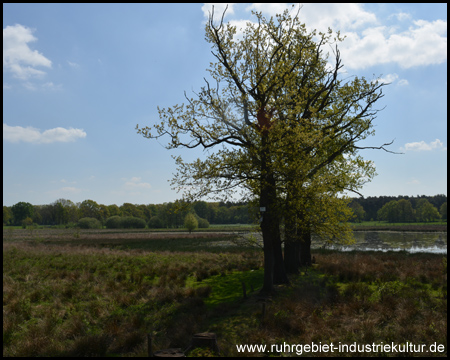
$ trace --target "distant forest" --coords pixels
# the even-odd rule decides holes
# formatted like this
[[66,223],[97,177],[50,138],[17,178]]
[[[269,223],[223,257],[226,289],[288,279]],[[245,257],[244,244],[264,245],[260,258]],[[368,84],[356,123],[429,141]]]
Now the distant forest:
[[[383,220],[391,222],[413,222],[418,221],[422,222],[438,220],[447,220],[447,196],[442,194],[432,196],[427,196],[423,195],[414,197],[404,196],[388,196],[357,198],[353,198],[350,204],[354,212],[355,216],[354,221],[370,221]],[[357,212],[360,205],[364,212],[362,215]],[[433,218],[426,220],[427,216]]]
[[[108,219],[110,224],[118,217],[139,220],[140,227],[159,228],[174,228],[183,227],[184,219],[188,213],[194,213],[198,220],[202,220],[202,227],[206,227],[210,224],[249,224],[255,222],[258,216],[258,209],[244,202],[212,202],[198,201],[191,204],[186,204],[178,201],[161,204],[138,205],[125,202],[122,206],[99,204],[91,199],[76,204],[66,199],[60,199],[51,204],[45,205],[35,205],[25,202],[20,202],[10,207],[3,205],[3,225],[74,225],[84,218],[96,218],[101,225],[108,225]],[[414,197],[404,196],[387,196],[360,198],[352,198],[349,204],[354,214],[353,222],[372,221],[405,222],[424,222],[442,220],[447,221],[447,195],[426,196],[422,195]]]

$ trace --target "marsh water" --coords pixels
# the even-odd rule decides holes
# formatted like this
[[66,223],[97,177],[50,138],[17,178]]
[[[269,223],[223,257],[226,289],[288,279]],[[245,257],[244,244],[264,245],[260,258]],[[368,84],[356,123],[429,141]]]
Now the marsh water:
[[323,248],[338,249],[342,251],[361,250],[384,251],[399,251],[404,250],[410,252],[421,252],[447,254],[447,232],[416,232],[384,231],[354,231],[356,242],[350,245],[327,245],[319,238],[313,236],[312,241],[312,248]]

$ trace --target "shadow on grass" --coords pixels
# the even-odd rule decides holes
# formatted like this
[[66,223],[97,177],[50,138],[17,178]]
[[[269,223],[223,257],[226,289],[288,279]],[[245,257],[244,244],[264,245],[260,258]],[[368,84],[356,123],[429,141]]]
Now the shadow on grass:
[[212,289],[209,297],[205,299],[205,303],[209,306],[214,306],[223,303],[229,303],[244,298],[242,282],[245,284],[246,294],[249,295],[257,291],[262,287],[264,269],[258,269],[260,270],[237,271],[224,275],[216,275],[200,281],[198,286],[209,285]]

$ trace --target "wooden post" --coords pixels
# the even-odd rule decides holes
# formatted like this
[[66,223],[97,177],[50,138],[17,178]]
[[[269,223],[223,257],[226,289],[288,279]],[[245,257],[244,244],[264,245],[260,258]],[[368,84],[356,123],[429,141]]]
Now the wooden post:
[[151,336],[148,332],[147,334],[148,350],[148,357],[153,357],[152,346],[151,340]]
[[243,294],[244,299],[247,298],[246,293],[246,287],[244,282],[242,282]]

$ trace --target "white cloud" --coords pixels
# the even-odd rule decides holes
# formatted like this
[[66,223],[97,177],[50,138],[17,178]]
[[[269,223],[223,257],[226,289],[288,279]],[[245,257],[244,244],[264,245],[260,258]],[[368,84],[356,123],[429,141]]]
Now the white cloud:
[[69,61],[66,62],[68,63],[70,67],[77,69],[80,68],[80,65],[76,63]]
[[365,29],[360,35],[356,32],[345,32],[346,38],[340,47],[344,64],[348,67],[353,68],[364,68],[379,64],[396,63],[403,68],[409,68],[417,66],[423,66],[435,64],[440,64],[446,61],[447,57],[447,41],[446,34],[447,22],[444,20],[437,20],[430,22],[423,20],[416,20],[408,30],[398,33],[393,28],[385,26],[379,26]]
[[60,90],[62,89],[62,85],[60,84],[57,85],[52,82],[47,82],[42,85],[43,90],[44,89],[51,90]]
[[[393,83],[400,77],[395,73],[391,73],[393,74],[388,74],[385,76],[379,79],[378,78],[379,82],[386,83]],[[400,79],[402,80],[398,80],[397,85],[400,86],[405,86],[409,84],[409,82],[405,79]]]
[[73,187],[64,187],[60,189],[59,190],[66,193],[78,193],[82,191],[81,189]]
[[37,144],[59,142],[72,142],[80,138],[86,137],[86,133],[81,129],[75,129],[71,128],[67,129],[60,127],[47,130],[42,132],[38,129],[32,127],[10,126],[4,123],[3,126],[3,140],[8,142],[17,143],[22,141],[25,142]]
[[209,19],[209,14],[212,13],[212,8],[214,5],[214,18],[219,20],[220,22],[221,17],[227,6],[228,5],[227,11],[226,12],[226,16],[234,14],[234,3],[204,3],[203,7],[202,5],[202,10],[204,14],[205,18]]
[[[274,16],[277,14],[282,14],[287,8],[291,9],[291,6],[286,3],[253,3],[246,8],[246,11],[250,11],[252,10],[263,13],[263,15]],[[294,8],[298,9],[298,6]]]
[[[151,188],[151,184],[145,182],[141,182],[142,178],[140,177],[132,177],[131,179],[125,182],[124,187],[128,190],[134,190],[145,189],[149,189]],[[128,179],[123,179],[126,180]]]
[[75,194],[77,194],[83,191],[83,189],[72,187],[63,187],[58,189],[48,191],[45,193],[54,198],[60,198],[69,197]]
[[428,144],[424,141],[408,143],[406,143],[404,147],[401,148],[402,151],[430,151],[434,149],[446,150],[447,149],[439,139],[435,139],[437,140],[431,142]]
[[31,77],[41,76],[46,75],[44,71],[36,69],[36,67],[42,67],[51,68],[52,62],[36,50],[31,50],[28,43],[38,40],[32,34],[34,30],[31,29],[19,24],[12,26],[8,26],[3,29],[3,67],[17,78],[25,80]]
[[388,83],[393,83],[394,81],[398,79],[398,75],[395,73],[391,74],[389,74],[379,79],[381,81],[379,82]]
[[400,21],[409,20],[411,18],[411,14],[407,13],[400,12],[392,15],[388,17],[390,18],[395,17]]
[[377,24],[377,19],[375,14],[365,11],[362,4],[352,3],[343,4],[341,3],[330,3],[326,4],[320,3],[309,3],[303,5],[299,15],[300,19],[306,24],[307,28],[325,32],[329,27],[335,31],[339,30],[342,31],[360,28],[366,24]]
[[409,184],[417,185],[421,184],[421,182],[415,178],[412,178],[411,180],[406,183]]
[[[407,68],[444,63],[447,59],[447,20],[441,20],[431,21],[412,19],[410,14],[400,12],[392,15],[385,19],[378,19],[374,13],[364,9],[364,5],[355,3],[347,4],[336,3],[332,4],[318,4],[308,3],[302,5],[299,15],[300,19],[310,31],[314,29],[325,33],[329,27],[335,31],[340,31],[346,38],[339,46],[343,63],[348,69],[361,69],[376,65],[392,63],[398,64],[402,68]],[[263,3],[247,5],[246,11],[254,10],[262,12],[264,16],[269,17],[282,12],[286,9],[290,9],[293,16],[297,13],[298,5],[293,10],[288,3]],[[237,25],[238,37],[240,27],[245,25],[248,20],[231,20],[232,25]],[[401,79],[397,85],[407,85],[408,81]],[[409,25],[406,30],[400,30],[400,21],[403,29]],[[397,23],[392,25],[393,19],[397,19]],[[205,4],[203,11],[207,8]]]

